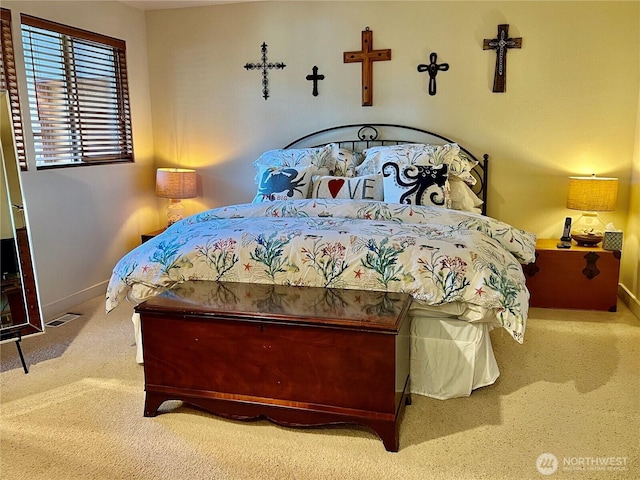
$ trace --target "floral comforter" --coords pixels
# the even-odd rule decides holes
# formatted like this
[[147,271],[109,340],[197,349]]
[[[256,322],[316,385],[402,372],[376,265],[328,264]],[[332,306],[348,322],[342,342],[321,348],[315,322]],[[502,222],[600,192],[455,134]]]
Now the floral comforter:
[[194,215],[173,225],[164,232],[133,250],[120,260],[114,269],[107,291],[106,309],[111,310],[127,297],[140,301],[186,280],[205,280],[311,286],[335,288],[409,292],[416,302],[434,306],[458,302],[484,309],[519,342],[523,342],[529,297],[520,263],[534,262],[535,236],[489,217],[436,207],[403,205],[369,201],[307,199],[222,207]]

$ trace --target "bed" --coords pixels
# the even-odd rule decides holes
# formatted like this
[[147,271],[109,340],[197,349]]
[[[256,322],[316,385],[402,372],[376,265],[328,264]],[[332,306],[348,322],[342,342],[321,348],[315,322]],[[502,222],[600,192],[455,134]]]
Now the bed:
[[[188,280],[201,280],[402,292],[411,293],[411,393],[445,399],[470,395],[474,389],[493,384],[499,375],[489,333],[494,327],[504,328],[519,344],[524,341],[529,298],[521,265],[534,262],[536,236],[486,216],[488,169],[488,155],[479,158],[453,140],[423,129],[389,124],[333,126],[302,137],[282,148],[267,151],[252,163],[256,170],[256,195],[251,203],[225,206],[192,215],[125,255],[115,267],[107,290],[106,305],[108,312],[126,299],[136,304]],[[133,314],[139,363],[143,363],[139,319]]]

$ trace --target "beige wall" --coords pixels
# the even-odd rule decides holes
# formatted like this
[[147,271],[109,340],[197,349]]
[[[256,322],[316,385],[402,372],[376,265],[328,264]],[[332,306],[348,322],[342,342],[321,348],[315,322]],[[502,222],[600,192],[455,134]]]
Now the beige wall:
[[[437,131],[467,145],[473,152],[492,155],[488,214],[545,237],[560,237],[565,216],[579,217],[578,213],[564,208],[568,176],[577,174],[619,177],[620,185],[617,211],[603,214],[603,220],[628,229],[623,270],[630,289],[637,294],[637,223],[629,218],[632,166],[637,129],[640,49],[640,2],[511,2],[275,2],[239,4],[147,12],[150,75],[156,157],[160,166],[180,164],[197,168],[202,180],[202,198],[187,202],[191,211],[230,203],[250,201],[254,194],[252,162],[262,150],[280,147],[299,136],[324,127],[362,121],[401,123]],[[374,64],[374,107],[360,107],[360,67],[342,63],[342,52],[360,49],[360,33],[367,25],[374,31],[374,48],[392,48],[392,61]],[[509,23],[511,36],[523,36],[523,48],[508,53],[507,93],[491,93],[495,53],[481,50],[483,38],[494,38],[497,24]],[[283,61],[287,68],[269,73],[270,98],[266,101],[261,96],[260,73],[243,69],[245,63],[259,61],[261,42],[268,43],[268,61]],[[450,70],[437,75],[438,93],[434,98],[426,93],[427,75],[416,73],[417,64],[428,63],[429,54],[436,51],[439,62],[449,62]],[[320,96],[312,97],[310,84],[304,78],[315,64],[326,77],[320,84]],[[637,199],[630,213],[638,216]]]
[[[34,251],[44,317],[49,318],[79,303],[104,292],[111,270],[120,257],[139,242],[139,232],[156,228],[158,220],[156,200],[153,194],[153,151],[147,61],[147,50],[144,12],[116,2],[27,2],[2,0],[2,6],[11,10],[17,67],[19,76],[22,107],[30,168],[22,176],[34,245]],[[36,171],[31,142],[29,142],[30,128],[27,97],[19,29],[21,12],[121,39],[127,41],[127,56],[133,124],[134,146],[136,160],[135,164],[82,167]]]
[[[634,295],[638,296],[638,227],[627,213],[637,214],[638,154],[635,161],[635,207],[630,207],[632,165],[639,107],[640,8],[638,2],[256,2],[185,9],[143,12],[116,2],[28,2],[3,0],[2,6],[12,9],[16,37],[20,11],[126,40],[136,164],[39,171],[32,167],[23,177],[33,228],[37,264],[45,313],[59,312],[102,291],[116,261],[139,241],[139,234],[162,225],[164,201],[152,195],[155,166],[183,165],[198,168],[201,197],[186,202],[189,212],[230,203],[250,201],[254,194],[252,161],[264,150],[282,146],[298,136],[332,125],[364,121],[400,123],[435,130],[463,143],[475,153],[490,153],[492,160],[489,214],[545,237],[559,237],[564,216],[576,214],[564,208],[567,176],[574,174],[614,175],[620,178],[618,209],[604,218],[626,228],[623,280]],[[374,31],[374,48],[391,48],[393,60],[374,65],[374,107],[360,106],[360,67],[342,64],[342,51],[360,49],[360,33],[367,25]],[[510,23],[512,36],[523,36],[523,49],[509,52],[507,93],[491,93],[495,53],[482,50],[482,38],[494,38],[498,23]],[[260,73],[243,69],[245,63],[259,61],[261,42],[269,44],[269,60],[286,62],[286,69],[269,73],[271,97],[266,101],[261,96]],[[427,75],[416,72],[416,65],[427,62],[432,51],[451,68],[438,75],[438,95],[427,95]],[[315,64],[325,76],[318,98],[311,95],[311,84],[304,78]],[[18,70],[23,69],[18,45]]]

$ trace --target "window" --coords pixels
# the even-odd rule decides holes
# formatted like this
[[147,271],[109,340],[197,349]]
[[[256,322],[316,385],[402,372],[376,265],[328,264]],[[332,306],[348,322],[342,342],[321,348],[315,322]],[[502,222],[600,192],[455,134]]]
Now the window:
[[133,161],[132,137],[126,63],[126,49],[124,41],[96,34],[22,14],[22,35],[37,169],[45,168]]
[[10,105],[16,148],[18,156],[18,160],[21,170],[27,170],[23,129],[18,90],[13,46],[11,26],[11,12],[3,7],[0,11],[0,44],[2,56],[0,64],[0,88],[8,91],[10,101]]

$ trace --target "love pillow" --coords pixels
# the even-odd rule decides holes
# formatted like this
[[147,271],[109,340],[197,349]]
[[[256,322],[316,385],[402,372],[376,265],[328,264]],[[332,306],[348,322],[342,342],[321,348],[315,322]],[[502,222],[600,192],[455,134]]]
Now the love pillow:
[[384,199],[384,195],[382,175],[378,174],[355,177],[313,176],[313,182],[311,198],[330,199],[374,200],[381,201]]

